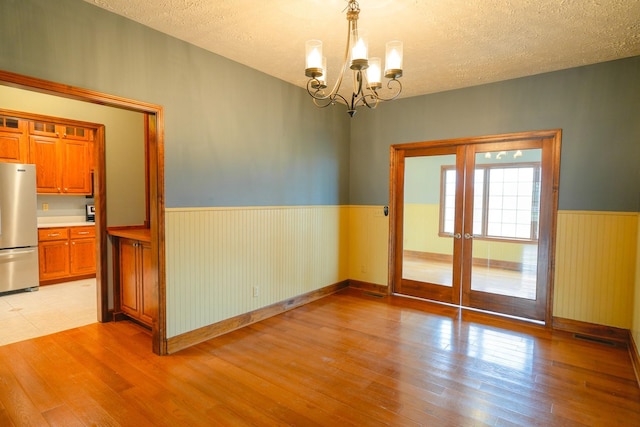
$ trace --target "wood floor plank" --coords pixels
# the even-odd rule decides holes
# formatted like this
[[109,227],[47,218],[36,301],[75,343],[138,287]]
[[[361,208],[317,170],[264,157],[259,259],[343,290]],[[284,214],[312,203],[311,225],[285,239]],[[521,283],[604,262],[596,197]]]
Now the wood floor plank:
[[[5,362],[0,364],[0,401],[6,410],[7,417],[16,425],[31,425],[35,426],[42,425],[47,425],[46,421],[34,403],[28,390],[23,388],[19,380],[12,371],[11,366]],[[6,355],[6,351],[1,352]],[[6,356],[2,358],[6,360]]]
[[570,334],[476,313],[463,312],[451,307],[400,297],[374,298],[358,291],[347,290],[165,357],[153,355],[149,331],[129,322],[96,324],[0,347],[0,425],[127,426],[280,426],[287,425],[320,426],[589,426],[640,425],[640,393],[626,349],[576,339]]
[[74,413],[66,404],[48,410],[42,413],[47,422],[51,426],[79,427],[86,426]]
[[31,401],[40,412],[44,412],[50,409],[60,406],[63,402],[56,390],[51,387],[47,383],[29,364],[26,360],[20,357],[16,357],[15,353],[8,353],[0,346],[0,365],[7,367],[16,378],[22,389],[28,390],[28,394]]

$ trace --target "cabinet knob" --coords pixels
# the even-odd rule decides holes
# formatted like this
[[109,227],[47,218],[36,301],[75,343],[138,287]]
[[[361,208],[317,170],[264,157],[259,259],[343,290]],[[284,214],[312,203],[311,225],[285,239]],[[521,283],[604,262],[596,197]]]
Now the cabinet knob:
[[75,245],[77,243],[73,242],[72,241],[72,245]]

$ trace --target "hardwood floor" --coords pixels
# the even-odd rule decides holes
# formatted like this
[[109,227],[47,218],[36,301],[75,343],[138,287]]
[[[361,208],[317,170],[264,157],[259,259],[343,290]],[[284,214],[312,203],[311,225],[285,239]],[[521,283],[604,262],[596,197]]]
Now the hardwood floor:
[[151,338],[146,331],[128,322],[95,324],[0,347],[0,425],[111,426],[273,426],[278,425],[319,426],[486,426],[605,426],[640,425],[640,393],[626,349],[576,339],[568,334],[549,331],[539,327],[401,297],[376,298],[351,289],[163,358],[151,353]]
[[[530,267],[522,271],[510,270],[494,266],[489,267],[474,265],[472,269],[472,290],[529,299],[536,299],[536,271]],[[403,278],[428,283],[451,287],[453,282],[453,273],[451,263],[423,259],[405,255],[403,259]]]

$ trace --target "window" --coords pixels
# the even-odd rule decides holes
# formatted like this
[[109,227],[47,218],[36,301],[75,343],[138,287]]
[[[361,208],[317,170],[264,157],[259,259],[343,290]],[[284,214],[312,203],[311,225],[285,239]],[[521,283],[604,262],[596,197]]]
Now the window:
[[[476,166],[474,180],[473,234],[475,238],[483,238],[509,240],[530,240],[534,241],[538,239],[539,204],[540,196],[540,163],[519,163],[512,165],[499,164],[501,165],[484,164]],[[452,235],[454,231],[455,209],[456,173],[455,166],[444,166],[442,170],[440,221],[440,235]]]

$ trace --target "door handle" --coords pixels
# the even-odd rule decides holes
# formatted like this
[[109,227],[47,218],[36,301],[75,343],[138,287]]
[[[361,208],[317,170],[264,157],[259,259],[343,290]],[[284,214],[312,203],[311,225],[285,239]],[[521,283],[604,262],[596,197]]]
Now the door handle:
[[471,234],[467,233],[465,233],[464,236],[465,239],[472,239],[473,236]]
[[36,250],[23,250],[19,251],[15,251],[7,253],[0,253],[0,257],[10,257],[16,255],[24,255],[33,253]]
[[452,236],[456,239],[460,239],[462,237],[460,233],[456,233]]

